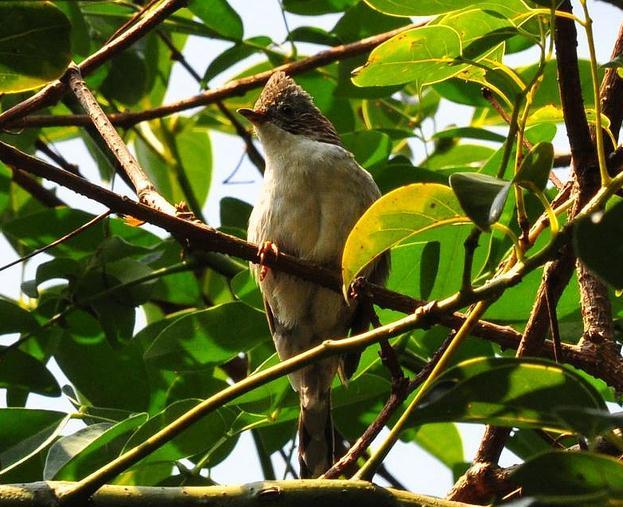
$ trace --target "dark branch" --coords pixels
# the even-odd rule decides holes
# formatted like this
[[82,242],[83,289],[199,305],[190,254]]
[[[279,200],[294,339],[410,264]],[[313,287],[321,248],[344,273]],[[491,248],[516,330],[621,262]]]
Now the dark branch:
[[[205,106],[232,96],[239,96],[250,90],[264,85],[269,78],[274,72],[279,70],[291,75],[299,74],[334,62],[365,53],[397,34],[423,24],[412,24],[401,28],[363,39],[353,43],[337,46],[300,60],[282,65],[270,70],[229,82],[225,85],[173,103],[145,111],[110,114],[109,118],[114,125],[129,127],[140,122],[162,117],[200,106]],[[21,114],[10,114],[7,120],[5,116],[10,110],[0,115],[0,127],[6,125],[12,128],[62,126],[81,126],[88,125],[90,121],[87,115],[43,116],[33,116],[16,121],[34,110],[29,109]]]

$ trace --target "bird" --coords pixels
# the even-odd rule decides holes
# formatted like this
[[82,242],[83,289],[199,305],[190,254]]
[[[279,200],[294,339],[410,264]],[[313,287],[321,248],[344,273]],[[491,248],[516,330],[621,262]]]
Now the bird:
[[[248,240],[259,245],[261,255],[284,252],[329,268],[338,269],[346,240],[355,223],[381,194],[371,175],[357,163],[352,153],[345,148],[334,126],[315,105],[312,96],[283,72],[273,72],[253,108],[242,108],[237,111],[252,123],[265,155],[265,171],[261,192],[249,218]],[[348,301],[341,295],[327,288],[282,272],[251,264],[251,268],[261,290],[268,322],[280,360],[288,359],[329,339],[337,339],[368,330],[371,314],[355,301]],[[344,381],[356,370],[359,353],[323,359],[290,374],[288,379],[300,398],[300,413],[298,425],[300,474],[302,478],[319,477],[333,465],[335,452],[334,431],[331,414],[331,387],[337,372]],[[389,257],[383,254],[364,273],[371,282],[384,284],[389,268]]]

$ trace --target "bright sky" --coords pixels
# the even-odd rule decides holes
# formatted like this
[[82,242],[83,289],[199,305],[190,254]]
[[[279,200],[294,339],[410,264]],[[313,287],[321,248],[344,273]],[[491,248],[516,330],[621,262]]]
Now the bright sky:
[[[224,196],[235,196],[253,204],[257,195],[261,177],[253,165],[245,159],[232,184],[222,183],[238,164],[244,144],[236,137],[215,133],[212,135],[213,163],[213,179],[205,214],[211,225],[218,225],[219,200]],[[417,492],[443,496],[452,484],[452,476],[449,470],[434,458],[414,445],[398,443],[386,462],[388,469],[410,489]],[[228,0],[244,20],[245,38],[257,35],[270,35],[275,42],[284,40],[287,33],[277,0]],[[232,484],[261,480],[261,470],[251,438],[245,435],[229,458],[213,470],[212,477],[219,482]],[[591,2],[589,6],[595,25],[597,54],[601,64],[607,62],[622,18],[621,11],[604,2]],[[184,53],[191,65],[202,74],[211,60],[232,44],[214,40],[190,38]],[[38,264],[47,258],[43,255],[26,265],[24,274],[20,265],[0,273],[0,294],[19,299],[20,281],[32,278]],[[57,149],[70,161],[79,165],[83,174],[94,181],[98,180],[96,167],[79,140],[57,144]],[[166,102],[197,94],[198,86],[180,65],[176,64]],[[468,109],[450,104],[443,107],[437,119],[439,130],[450,124],[466,124],[470,117]],[[332,28],[339,17],[334,15],[310,18],[287,14],[289,28],[312,24],[328,30]],[[473,457],[482,432],[480,426],[460,424],[464,439],[465,457],[468,461]],[[69,191],[60,188],[59,196],[69,204],[97,213],[103,211],[103,207]],[[27,406],[72,411],[68,401],[31,395]],[[249,65],[252,60],[247,60],[219,76],[212,85],[221,84]],[[5,241],[0,237],[0,265],[12,260],[17,256]],[[511,57],[510,64],[521,64],[533,61],[534,54],[526,53]],[[319,47],[305,44],[299,46],[299,54],[313,54]],[[273,461],[278,476],[284,472],[283,461],[275,454]],[[565,150],[566,140],[563,132],[560,128],[556,143],[559,150]],[[67,383],[56,364],[49,364],[61,384]],[[517,461],[510,453],[504,452],[501,464],[508,465]],[[580,31],[580,55],[588,55],[587,46]],[[7,336],[0,339],[0,343],[7,344],[16,338]],[[0,390],[0,407],[6,406],[3,390]],[[575,13],[580,15],[581,10],[578,2],[574,2]],[[115,188],[119,190],[121,186],[117,181]]]

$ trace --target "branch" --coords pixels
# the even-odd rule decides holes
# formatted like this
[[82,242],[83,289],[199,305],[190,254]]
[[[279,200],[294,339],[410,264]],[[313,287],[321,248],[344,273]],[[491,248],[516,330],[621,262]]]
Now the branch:
[[[178,238],[185,238],[198,250],[230,255],[258,264],[257,246],[233,236],[227,235],[204,224],[184,220],[123,197],[20,151],[0,141],[0,161],[16,166],[35,175],[53,181],[104,205],[117,214],[128,215],[162,228]],[[341,293],[341,278],[337,272],[281,252],[279,256],[270,256],[265,260],[266,265]],[[411,313],[428,303],[414,299],[373,284],[367,284],[376,305],[405,313]],[[603,379],[610,385],[623,390],[623,376],[618,376],[614,368],[595,371],[592,354],[585,355],[572,345],[563,344],[563,352],[568,362]],[[504,348],[517,348],[521,335],[510,326],[503,326],[480,320],[472,331],[472,335],[495,342]],[[459,329],[467,317],[463,313],[444,311],[429,315],[429,323],[436,322],[452,329]],[[542,352],[547,357],[553,358],[553,344],[547,341]],[[521,277],[511,273],[506,275],[507,282],[518,283]],[[487,297],[479,287],[474,293],[475,297]],[[540,262],[544,262],[545,254],[541,255]]]
[[[404,31],[424,25],[425,23],[413,24],[347,44],[334,47],[303,59],[285,64],[264,72],[232,81],[222,87],[204,91],[200,94],[166,105],[144,111],[110,114],[109,118],[114,125],[125,127],[132,126],[140,122],[164,117],[182,111],[215,103],[229,97],[242,95],[249,90],[263,86],[274,72],[282,71],[290,75],[295,75],[341,60],[368,52],[383,42]],[[74,126],[84,126],[90,124],[90,120],[87,115],[41,116],[33,116],[16,121],[33,110],[29,109],[22,114],[11,114],[8,121],[4,115],[12,110],[0,114],[0,128],[4,125],[13,129],[29,127]]]
[[[145,14],[142,18],[122,33],[80,63],[78,67],[83,76],[87,76],[113,57],[145,35],[150,30],[162,22],[171,14],[187,4],[187,0],[164,0],[161,4]],[[66,85],[61,78],[48,84],[41,90],[27,99],[0,114],[0,129],[5,128],[8,124],[37,110],[55,103],[61,98],[66,89]]]
[[17,184],[42,204],[47,207],[52,208],[66,205],[65,203],[52,192],[44,187],[30,175],[23,171],[12,166],[12,181]]
[[337,478],[356,463],[359,458],[363,455],[380,432],[385,426],[391,417],[402,404],[409,394],[419,387],[430,374],[452,341],[453,335],[452,333],[441,345],[427,364],[422,368],[411,382],[401,382],[392,385],[392,390],[390,396],[382,409],[377,416],[355,443],[350,448],[347,453],[338,460],[322,477],[328,479]]
[[140,202],[149,204],[155,208],[174,215],[177,210],[157,193],[153,185],[106,116],[97,101],[84,82],[77,66],[71,65],[66,74],[67,83],[83,108],[87,113],[110,151],[118,161],[125,174],[130,178]]
[[[132,507],[145,507],[149,506],[162,507],[195,507],[207,505],[214,507],[252,507],[265,504],[269,505],[277,503],[286,507],[296,506],[301,507],[319,505],[326,507],[342,507],[346,505],[355,505],[365,507],[413,507],[417,506],[438,507],[470,507],[465,504],[389,488],[384,488],[367,482],[311,480],[266,481],[234,486],[179,487],[128,487],[113,485],[104,486],[93,497],[88,505],[95,507],[108,507],[112,505],[122,505]],[[0,485],[0,503],[5,506],[36,507],[60,507],[59,498],[65,490],[72,488],[76,483],[50,481],[24,484]]]

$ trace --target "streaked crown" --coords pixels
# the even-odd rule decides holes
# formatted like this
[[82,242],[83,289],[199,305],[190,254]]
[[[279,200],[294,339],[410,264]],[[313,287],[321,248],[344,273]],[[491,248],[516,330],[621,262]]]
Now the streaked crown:
[[315,105],[311,96],[291,78],[282,72],[276,72],[269,79],[255,105],[255,111],[263,113],[267,121],[271,122],[284,130],[296,135],[302,135],[318,141],[342,146],[341,140],[334,127]]

